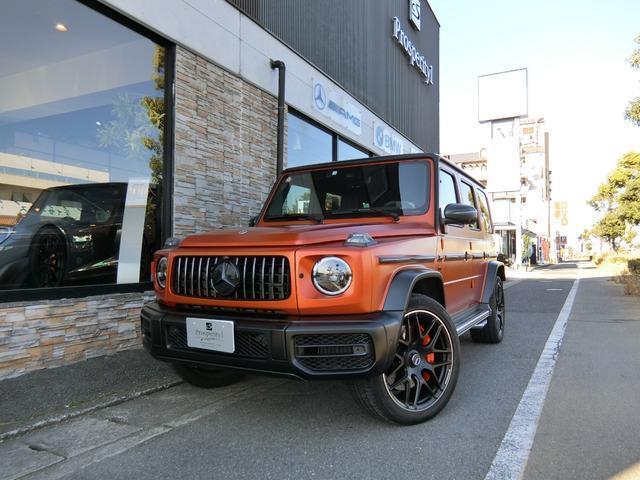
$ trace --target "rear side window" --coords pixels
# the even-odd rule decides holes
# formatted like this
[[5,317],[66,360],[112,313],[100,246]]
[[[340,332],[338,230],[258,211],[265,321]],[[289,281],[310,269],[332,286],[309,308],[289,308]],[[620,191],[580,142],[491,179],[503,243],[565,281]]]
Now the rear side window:
[[[477,209],[477,207],[474,196],[473,191],[473,187],[462,180],[461,185],[461,192],[460,190],[461,203],[463,203],[472,206]],[[476,221],[469,225],[473,228],[479,228],[477,218]]]
[[482,223],[482,227],[484,231],[488,233],[492,233],[492,226],[488,200],[485,192],[478,189],[478,197],[480,208],[480,218]]
[[454,176],[444,170],[440,170],[439,191],[439,205],[440,209],[444,212],[444,208],[449,204],[453,203],[457,203],[457,198],[455,185],[455,181]]

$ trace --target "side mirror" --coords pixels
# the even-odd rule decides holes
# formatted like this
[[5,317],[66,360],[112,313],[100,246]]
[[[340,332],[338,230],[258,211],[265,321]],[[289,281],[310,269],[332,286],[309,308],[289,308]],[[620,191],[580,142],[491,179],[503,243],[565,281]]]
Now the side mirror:
[[464,204],[457,203],[447,204],[444,210],[443,224],[451,224],[466,225],[475,223],[477,221],[478,213],[474,207]]
[[260,216],[253,216],[255,217],[251,217],[248,224],[249,227],[253,227],[257,224],[259,217]]

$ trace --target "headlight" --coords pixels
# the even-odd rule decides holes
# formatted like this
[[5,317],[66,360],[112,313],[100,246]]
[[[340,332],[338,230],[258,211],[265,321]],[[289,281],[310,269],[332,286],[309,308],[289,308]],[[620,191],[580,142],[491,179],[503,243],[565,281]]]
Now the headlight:
[[156,278],[157,282],[161,288],[166,288],[166,283],[168,266],[168,262],[166,257],[161,257],[157,264],[156,271]]
[[337,257],[325,257],[318,261],[313,268],[312,273],[312,277],[313,283],[317,290],[326,295],[338,295],[346,291],[350,286],[352,279],[352,272],[347,262]]

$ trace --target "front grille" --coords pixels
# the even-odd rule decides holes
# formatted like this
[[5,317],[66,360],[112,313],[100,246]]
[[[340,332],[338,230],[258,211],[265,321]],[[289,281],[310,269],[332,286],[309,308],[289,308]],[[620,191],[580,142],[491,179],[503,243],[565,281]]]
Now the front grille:
[[[270,355],[270,348],[269,337],[266,333],[254,331],[235,331],[234,336],[235,350],[233,354],[241,357],[254,358],[268,358]],[[166,335],[168,347],[173,349],[190,350],[202,350],[200,349],[194,349],[188,346],[186,328],[182,326],[177,326],[173,325],[166,328]],[[229,355],[221,352],[219,353],[223,355]]]
[[152,339],[151,323],[148,318],[141,317],[141,334],[144,339]]
[[296,360],[303,366],[310,370],[317,371],[338,371],[367,369],[373,364],[374,358],[373,345],[369,334],[318,334],[316,335],[298,335],[294,337],[295,351]]
[[[284,300],[290,296],[291,290],[290,270],[288,258],[281,256],[237,256],[233,257],[215,256],[179,256],[174,259],[173,270],[173,289],[176,294],[192,297],[249,300]],[[222,296],[218,294],[210,283],[212,271],[218,263],[224,260],[229,261],[235,264],[238,269],[240,277],[239,285],[230,296]]]

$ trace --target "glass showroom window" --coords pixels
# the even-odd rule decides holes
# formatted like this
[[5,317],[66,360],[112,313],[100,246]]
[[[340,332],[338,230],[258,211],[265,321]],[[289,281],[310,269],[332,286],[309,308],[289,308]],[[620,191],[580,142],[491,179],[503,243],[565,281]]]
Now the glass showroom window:
[[368,152],[352,145],[348,143],[341,139],[338,139],[338,160],[349,160],[356,159],[365,158],[369,156]]
[[331,134],[294,114],[288,113],[288,128],[287,168],[317,163],[329,162],[332,161],[333,151],[333,139]]
[[357,147],[346,141],[337,134],[321,126],[312,120],[299,113],[288,113],[288,131],[287,168],[319,163],[341,160],[359,159],[370,156],[370,152]]
[[136,283],[149,280],[152,252],[159,247],[160,185],[163,171],[165,49],[151,40],[74,0],[22,0],[5,2],[0,20],[0,199],[0,288],[11,289],[126,283]]

